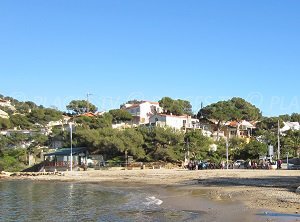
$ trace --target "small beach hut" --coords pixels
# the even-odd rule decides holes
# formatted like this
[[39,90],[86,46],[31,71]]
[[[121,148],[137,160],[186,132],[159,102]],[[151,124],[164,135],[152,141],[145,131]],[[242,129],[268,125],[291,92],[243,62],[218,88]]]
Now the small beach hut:
[[44,169],[47,171],[56,171],[54,170],[61,171],[65,171],[70,170],[71,162],[71,149],[72,151],[72,157],[73,163],[72,165],[74,170],[78,170],[78,167],[82,166],[87,165],[88,152],[87,148],[83,147],[79,147],[81,148],[62,148],[58,149],[51,153],[44,154]]

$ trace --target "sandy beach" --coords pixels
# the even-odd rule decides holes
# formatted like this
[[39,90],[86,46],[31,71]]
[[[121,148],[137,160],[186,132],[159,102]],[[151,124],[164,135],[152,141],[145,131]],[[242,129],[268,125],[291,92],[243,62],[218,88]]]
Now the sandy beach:
[[300,171],[274,170],[216,170],[194,171],[189,171],[181,169],[148,169],[144,170],[138,169],[132,170],[104,170],[69,172],[64,172],[63,176],[51,175],[46,175],[19,177],[9,177],[9,179],[26,179],[44,181],[67,181],[89,183],[97,183],[112,182],[121,184],[130,183],[135,183],[140,186],[147,185],[172,186],[183,187],[189,187],[194,190],[196,189],[204,192],[209,199],[218,201],[222,200],[235,202],[237,201],[242,202],[250,209],[267,209],[276,212],[285,213],[300,214],[300,195],[295,192],[300,183]]

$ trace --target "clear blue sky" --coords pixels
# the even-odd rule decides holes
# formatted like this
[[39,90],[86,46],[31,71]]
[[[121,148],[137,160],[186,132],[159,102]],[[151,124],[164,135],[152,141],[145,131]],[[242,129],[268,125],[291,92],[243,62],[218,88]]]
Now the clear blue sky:
[[203,0],[133,0],[97,0],[79,1],[73,0],[0,1],[0,60],[1,94],[12,96],[22,100],[31,100],[46,106],[54,105],[62,110],[71,99],[84,99],[87,92],[94,93],[90,100],[102,110],[106,110],[117,107],[122,103],[130,99],[157,100],[164,96],[190,100],[195,112],[199,109],[202,101],[207,104],[235,96],[242,97],[257,105],[265,115],[276,115],[285,113],[300,112],[300,0],[247,0],[243,1]]

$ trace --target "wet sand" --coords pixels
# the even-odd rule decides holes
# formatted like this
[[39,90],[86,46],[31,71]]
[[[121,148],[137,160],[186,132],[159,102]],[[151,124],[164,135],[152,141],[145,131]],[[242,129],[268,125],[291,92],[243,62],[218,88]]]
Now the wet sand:
[[[143,170],[137,169],[135,170],[103,170],[79,172],[67,172],[62,176],[57,176],[13,177],[13,179],[51,180],[97,183],[113,182],[120,185],[133,184],[137,184],[137,186],[150,186],[157,190],[161,187],[172,189],[172,195],[162,194],[166,191],[161,190],[161,196],[165,196],[164,203],[185,210],[202,210],[208,212],[212,215],[224,217],[228,214],[228,218],[239,215],[245,215],[255,212],[268,212],[270,211],[297,215],[300,214],[300,194],[295,193],[296,188],[300,185],[300,171],[274,170],[220,170],[190,171],[179,169],[167,169]],[[204,206],[199,201],[199,197],[207,199]],[[209,206],[209,201],[212,201],[212,205],[216,207],[216,203],[221,205],[215,209]],[[300,217],[295,217],[295,221],[300,221]],[[247,218],[243,216],[243,222]],[[174,196],[174,192],[179,194]],[[218,213],[221,209],[222,213]],[[280,221],[285,221],[284,218]]]

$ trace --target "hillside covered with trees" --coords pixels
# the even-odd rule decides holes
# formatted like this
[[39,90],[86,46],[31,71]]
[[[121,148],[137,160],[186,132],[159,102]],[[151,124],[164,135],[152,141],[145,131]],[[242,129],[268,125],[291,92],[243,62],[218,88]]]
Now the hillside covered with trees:
[[[28,164],[27,153],[38,153],[41,148],[45,151],[51,146],[51,142],[56,138],[61,138],[64,147],[70,147],[69,132],[60,128],[55,128],[48,134],[41,133],[51,122],[60,121],[67,117],[76,125],[73,137],[74,146],[88,148],[92,154],[104,154],[108,160],[119,160],[123,158],[125,151],[137,161],[154,161],[181,162],[189,150],[191,159],[200,160],[210,160],[216,162],[220,162],[226,158],[226,140],[219,138],[217,140],[203,135],[201,130],[178,131],[165,127],[142,126],[121,130],[112,128],[112,124],[123,122],[130,122],[132,118],[131,114],[122,109],[115,109],[100,115],[84,115],[88,110],[94,114],[97,110],[96,106],[83,100],[74,100],[69,103],[66,108],[68,112],[63,112],[53,108],[46,108],[29,101],[22,102],[10,97],[5,97],[1,95],[0,99],[10,101],[12,107],[0,106],[0,109],[8,114],[10,118],[0,118],[0,131],[6,131],[10,130],[14,132],[9,135],[0,134],[0,168],[8,170],[20,170]],[[268,144],[277,145],[278,120],[282,128],[284,121],[300,122],[300,114],[284,115],[276,117],[263,117],[261,112],[258,108],[241,98],[233,98],[227,101],[221,101],[204,107],[196,114],[192,114],[192,107],[189,101],[164,97],[159,102],[166,114],[181,115],[193,115],[200,119],[216,119],[218,131],[226,121],[235,121],[239,124],[243,120],[256,122],[256,128],[250,141],[243,138],[232,138],[228,141],[229,147],[229,156],[231,160],[242,159],[258,159],[260,155],[267,154]],[[281,152],[284,156],[288,152],[294,156],[298,155],[300,144],[300,131],[290,131],[280,137]],[[21,130],[30,130],[33,134],[24,134]],[[216,150],[211,148],[216,145]]]

